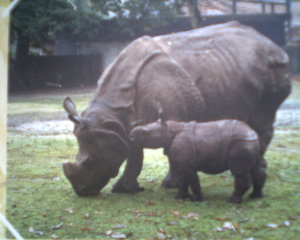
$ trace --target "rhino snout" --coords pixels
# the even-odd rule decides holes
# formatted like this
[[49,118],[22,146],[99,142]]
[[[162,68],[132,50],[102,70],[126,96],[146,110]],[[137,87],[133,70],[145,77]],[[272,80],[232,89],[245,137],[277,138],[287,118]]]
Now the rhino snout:
[[69,179],[77,173],[78,173],[78,166],[72,163],[68,162],[64,162],[62,165],[65,176]]
[[95,179],[92,174],[88,172],[85,168],[79,166],[75,163],[65,162],[67,163],[63,163],[63,170],[65,175],[70,182],[74,190],[78,196],[86,197],[89,196],[94,196],[98,195],[101,189],[108,183],[109,179],[110,178],[106,177],[102,179]]

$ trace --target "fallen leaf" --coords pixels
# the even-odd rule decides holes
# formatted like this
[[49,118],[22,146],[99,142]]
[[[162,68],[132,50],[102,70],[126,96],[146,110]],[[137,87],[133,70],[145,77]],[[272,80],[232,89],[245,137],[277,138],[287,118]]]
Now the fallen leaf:
[[122,233],[112,233],[110,236],[115,239],[123,239],[127,238],[127,235]]
[[157,215],[156,212],[150,211],[152,212],[144,212],[143,215],[146,216],[156,216]]
[[173,239],[173,237],[169,234],[162,228],[159,228],[158,231],[156,240],[157,239]]
[[73,214],[74,212],[75,211],[71,208],[68,208],[64,210],[69,214]]
[[221,227],[217,227],[216,230],[218,232],[222,232],[226,230]]
[[221,227],[217,227],[216,230],[217,232],[228,231],[228,230],[232,231],[236,231],[239,227],[238,225],[231,222],[226,221]]
[[279,227],[279,224],[270,223],[270,224],[265,225],[270,228],[275,229]]
[[92,230],[89,228],[80,228],[81,231],[87,231],[88,232]]
[[94,211],[94,214],[99,214],[99,215],[103,213],[104,212]]
[[145,204],[147,206],[151,206],[155,205],[155,203],[151,201],[146,201]]
[[195,213],[189,213],[186,215],[181,217],[184,219],[188,219],[191,218],[195,220],[199,220],[198,219],[200,215],[201,214]]
[[43,235],[45,234],[41,231],[37,230],[32,227],[30,227],[28,231],[31,233],[38,234],[42,236]]
[[234,230],[235,231],[239,226],[236,224],[234,224],[230,222],[225,222],[222,227],[225,229],[230,230]]
[[165,234],[159,232],[158,234],[157,232],[157,239],[165,239]]
[[89,213],[88,213],[86,214],[85,214],[84,218],[87,219],[89,219],[91,217]]
[[159,228],[158,231],[159,232],[161,233],[166,234],[166,232],[163,228]]
[[171,212],[175,217],[179,217],[180,215],[181,214],[177,211],[171,211]]
[[106,235],[112,237],[110,238],[119,239],[125,239],[133,235],[130,231],[130,233],[117,233],[112,231],[114,230],[108,230],[107,232],[106,230]]
[[290,226],[291,225],[290,221],[285,221],[284,224],[286,226]]
[[241,219],[240,218],[239,223],[241,223],[249,222],[251,220],[248,218],[243,218],[245,219]]
[[224,222],[225,221],[227,221],[231,219],[227,217],[217,217],[215,218],[213,219],[215,220]]
[[70,228],[74,226],[73,223],[70,223],[66,225],[68,226],[66,227]]
[[51,179],[54,181],[58,181],[62,178],[58,177],[55,177]]
[[113,229],[120,229],[128,227],[127,226],[123,224],[118,224],[114,226]]
[[151,178],[147,178],[147,182],[150,183],[156,182],[155,181],[155,180]]
[[151,211],[145,212],[143,212],[139,210],[127,210],[127,212],[136,214],[136,217],[147,216],[155,216],[157,215],[156,212]]
[[55,230],[59,229],[63,226],[63,222],[60,223],[55,226],[51,228],[53,229],[51,230]]
[[172,225],[179,225],[179,223],[175,221],[173,221],[168,223],[166,224],[171,226]]
[[51,237],[53,239],[58,239],[59,238],[56,234],[52,234]]

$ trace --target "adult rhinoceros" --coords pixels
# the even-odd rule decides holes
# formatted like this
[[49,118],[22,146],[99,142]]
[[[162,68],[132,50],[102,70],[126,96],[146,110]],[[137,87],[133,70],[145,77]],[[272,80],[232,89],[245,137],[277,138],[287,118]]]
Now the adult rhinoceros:
[[[116,192],[134,192],[140,190],[137,179],[142,167],[143,157],[143,149],[130,145],[127,136],[132,127],[130,123],[136,121],[140,124],[144,124],[155,121],[158,117],[158,107],[162,108],[166,118],[175,120],[186,121],[195,120],[200,122],[221,119],[239,119],[249,124],[259,135],[261,147],[264,153],[273,135],[273,124],[277,109],[290,92],[291,86],[287,68],[288,64],[288,56],[283,50],[267,38],[251,28],[235,22],[231,22],[190,31],[155,37],[142,37],[134,41],[122,51],[102,75],[98,82],[98,87],[94,97],[84,112],[79,116],[73,103],[69,97],[64,100],[64,107],[69,115],[69,119],[75,123],[74,133],[78,140],[79,150],[75,163],[63,163],[63,170],[78,195],[82,196],[97,195],[110,179],[116,176],[120,166],[127,157],[126,167],[123,175],[112,189]],[[165,185],[173,185],[172,168],[165,180]]]

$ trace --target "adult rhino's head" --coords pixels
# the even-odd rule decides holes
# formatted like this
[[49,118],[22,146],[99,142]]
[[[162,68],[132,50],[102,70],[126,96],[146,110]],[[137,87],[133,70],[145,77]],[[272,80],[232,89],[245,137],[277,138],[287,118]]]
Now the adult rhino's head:
[[109,182],[110,178],[115,177],[118,173],[119,167],[127,156],[128,146],[125,140],[126,136],[125,131],[120,122],[116,120],[103,120],[97,117],[99,109],[92,111],[92,113],[87,115],[86,114],[78,115],[75,105],[68,96],[64,101],[64,106],[69,118],[74,124],[74,135],[76,136],[79,147],[78,153],[76,157],[76,163],[72,163],[68,162],[63,164],[63,170],[65,175],[72,185],[75,192],[80,196],[96,196],[102,188]]

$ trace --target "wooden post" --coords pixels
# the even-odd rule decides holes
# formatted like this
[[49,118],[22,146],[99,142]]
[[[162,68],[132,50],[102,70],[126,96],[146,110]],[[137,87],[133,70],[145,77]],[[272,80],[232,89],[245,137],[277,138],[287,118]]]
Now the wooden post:
[[[9,33],[8,35],[9,29],[9,14],[5,14],[5,10],[9,7],[9,0],[1,0],[0,3],[0,212],[5,216],[6,204],[6,141],[7,105],[7,90],[8,68],[8,41]],[[5,239],[5,228],[0,222],[0,239]]]
[[235,15],[237,14],[237,2],[238,1],[234,0],[232,2],[232,14]]
[[265,14],[266,12],[266,4],[264,3],[262,3],[262,13]]

